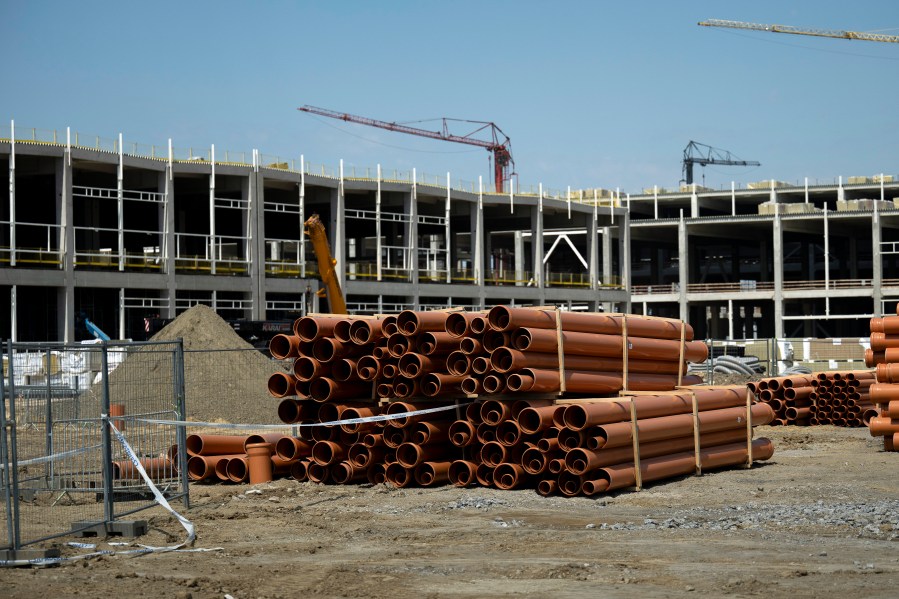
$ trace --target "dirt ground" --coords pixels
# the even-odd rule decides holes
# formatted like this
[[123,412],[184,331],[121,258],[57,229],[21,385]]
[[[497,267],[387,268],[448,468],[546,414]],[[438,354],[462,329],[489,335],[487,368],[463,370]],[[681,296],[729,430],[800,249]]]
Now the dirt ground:
[[[478,488],[393,489],[386,486],[326,486],[283,480],[259,486],[193,486],[189,517],[198,527],[197,547],[222,547],[218,552],[153,554],[134,558],[105,557],[52,568],[0,569],[0,587],[5,597],[208,597],[261,598],[306,596],[325,597],[580,597],[589,595],[658,597],[689,596],[895,597],[899,579],[899,503],[896,484],[899,454],[881,452],[879,439],[870,438],[866,429],[759,427],[757,434],[775,440],[775,458],[750,470],[736,469],[657,483],[640,492],[628,491],[597,498],[542,498],[532,490],[506,491]],[[151,532],[139,542],[160,546],[183,538],[183,528],[156,508],[143,516],[150,519]],[[64,547],[66,555],[80,551]]]

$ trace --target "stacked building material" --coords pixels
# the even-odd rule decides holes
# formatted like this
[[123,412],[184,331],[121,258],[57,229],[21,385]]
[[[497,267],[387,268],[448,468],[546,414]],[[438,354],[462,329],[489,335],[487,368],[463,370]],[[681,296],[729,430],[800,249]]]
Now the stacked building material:
[[874,371],[832,371],[806,375],[775,377],[748,384],[749,389],[755,394],[758,400],[769,405],[776,415],[771,425],[793,425],[804,426],[829,424],[845,427],[856,427],[865,426],[871,418],[877,415],[869,390],[874,382]]
[[[876,366],[876,383],[870,386],[870,399],[877,405],[878,415],[870,419],[867,423],[872,436],[883,436],[884,451],[899,451],[899,315],[872,318],[870,322],[871,348],[866,351],[865,359],[868,366]],[[899,314],[899,305],[897,305],[897,314]]]
[[246,482],[255,483],[271,481],[274,477],[290,475],[292,465],[299,460],[299,455],[293,455],[285,459],[274,451],[284,438],[293,443],[293,437],[286,437],[279,433],[257,435],[205,435],[195,434],[187,437],[186,446],[188,455],[187,470],[190,481]]
[[450,441],[468,452],[468,458],[454,462],[447,473],[451,482],[459,486],[475,484],[506,489],[535,486],[540,494],[592,495],[633,486],[639,481],[646,482],[689,474],[700,468],[711,469],[769,459],[774,447],[768,439],[751,440],[751,429],[747,429],[747,409],[751,416],[751,427],[769,423],[775,415],[767,404],[756,404],[748,409],[745,388],[736,386],[727,388],[684,390],[665,394],[624,397],[607,401],[575,400],[560,404],[531,400],[509,401],[491,400],[470,404],[464,417],[450,426]]
[[[278,373],[269,379],[269,393],[282,399],[277,411],[282,422],[299,426],[299,436],[278,439],[275,454],[291,462],[293,478],[318,482],[349,483],[362,480],[398,486],[478,483],[505,488],[541,485],[544,492],[561,489],[568,495],[609,491],[632,485],[631,479],[655,480],[695,470],[698,459],[705,469],[746,462],[766,458],[772,453],[768,440],[752,441],[746,415],[756,424],[768,423],[774,415],[768,406],[754,406],[748,415],[745,388],[696,391],[696,421],[692,412],[692,391],[668,395],[618,399],[595,405],[586,399],[584,422],[577,419],[579,404],[555,405],[561,393],[599,398],[625,390],[670,391],[699,379],[685,376],[687,363],[706,359],[706,344],[692,340],[693,330],[681,321],[618,315],[565,313],[549,310],[497,307],[488,313],[408,311],[375,319],[356,319],[327,315],[298,319],[292,335],[273,338],[270,350],[275,357],[294,360],[292,374]],[[455,410],[384,420],[366,418],[456,405]],[[627,406],[635,402],[637,436],[646,435],[642,446],[636,442]],[[571,450],[582,450],[586,461],[564,462]],[[639,472],[633,463],[646,448]],[[561,419],[571,409],[573,425]],[[487,401],[472,401],[474,395],[490,397]]]

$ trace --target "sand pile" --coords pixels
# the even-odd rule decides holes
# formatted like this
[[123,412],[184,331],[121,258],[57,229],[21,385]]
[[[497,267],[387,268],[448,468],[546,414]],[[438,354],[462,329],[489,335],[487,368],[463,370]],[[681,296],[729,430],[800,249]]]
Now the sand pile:
[[[230,326],[208,306],[196,304],[152,337],[152,341],[172,341],[182,338],[184,347],[184,371],[187,420],[244,423],[273,423],[277,421],[275,403],[267,391],[267,382],[270,375],[283,368],[282,364],[268,358],[238,336]],[[130,354],[110,376],[111,401],[130,404],[129,413],[155,411],[168,399],[169,408],[173,385],[172,351],[169,346],[148,346]]]

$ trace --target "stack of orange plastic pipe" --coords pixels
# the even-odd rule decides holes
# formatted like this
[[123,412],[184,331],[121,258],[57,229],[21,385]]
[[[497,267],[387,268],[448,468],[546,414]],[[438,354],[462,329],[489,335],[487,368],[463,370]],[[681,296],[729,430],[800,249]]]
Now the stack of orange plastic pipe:
[[[437,413],[424,417],[407,417],[383,421],[341,425],[300,427],[300,438],[287,437],[277,442],[278,453],[291,442],[302,449],[302,454],[292,467],[291,474],[298,481],[345,484],[368,480],[374,484],[388,482],[400,487],[416,484],[428,486],[445,482],[450,463],[463,454],[448,442],[448,432],[452,419]],[[388,405],[356,402],[336,402],[320,403],[309,400],[284,399],[279,406],[279,417],[287,424],[316,424],[376,416],[383,413],[396,414],[440,406],[446,403],[430,401],[426,403],[393,402]]]
[[[300,460],[301,456],[308,455],[311,444],[307,447],[290,437],[286,437],[280,433],[257,435],[219,435],[195,434],[187,437],[186,446],[188,456],[187,469],[188,476],[191,481],[254,483],[269,481],[276,477],[289,475],[294,464]],[[291,452],[282,454],[280,450],[283,444],[285,448],[290,444]]]
[[[870,322],[870,335],[871,348],[865,352],[866,365],[876,366],[876,383],[870,387],[871,400],[877,404],[880,414],[867,422],[872,436],[883,436],[884,451],[899,451],[899,316],[886,316],[881,318],[872,318]],[[897,305],[897,314],[899,314],[899,305]]]
[[[453,462],[448,473],[451,483],[460,486],[477,484],[505,489],[535,486],[540,494],[591,495],[633,486],[636,481],[634,442],[629,398],[616,401],[594,402],[578,400],[558,405],[538,400],[503,401],[489,400],[469,405],[466,417],[453,423],[449,431],[451,442],[467,451],[469,458]],[[736,386],[728,388],[702,389],[658,395],[634,396],[642,482],[647,482],[689,474],[696,469],[693,405],[693,393],[698,407],[700,462],[702,469],[714,469],[748,462],[746,388]],[[751,407],[752,426],[769,423],[775,416],[767,404],[756,404]],[[767,438],[752,441],[753,460],[769,459],[773,453],[773,446]]]
[[[559,324],[553,311],[499,307],[486,314],[462,312],[406,312],[377,319],[352,319],[327,315],[298,319],[292,336],[276,336],[270,348],[274,357],[294,360],[293,375],[275,374],[269,382],[269,393],[281,399],[278,415],[285,424],[316,424],[451,405],[447,400],[473,395],[512,394],[516,396],[469,404],[464,419],[449,411],[429,415],[345,425],[300,427],[300,437],[278,440],[277,448],[292,442],[309,451],[291,465],[294,479],[318,482],[348,483],[364,480],[398,486],[472,483],[480,470],[482,483],[509,489],[546,480],[555,489],[565,468],[564,449],[600,450],[609,468],[634,460],[622,430],[622,401],[605,404],[614,414],[576,429],[551,420],[561,406],[553,405],[561,386],[559,335],[567,393],[599,397],[617,393],[625,385],[647,391],[668,391],[697,379],[685,376],[686,362],[706,359],[706,345],[692,341],[692,329],[678,321],[636,317],[562,313]],[[647,427],[649,454],[642,468],[646,481],[678,475],[683,468],[683,452],[693,447],[691,403],[681,395],[662,398],[636,398],[642,428]],[[711,468],[747,461],[745,391],[701,391],[699,397],[703,466]],[[539,481],[530,471],[541,443],[559,470],[552,476],[545,474]],[[602,448],[596,439],[599,424],[610,426],[615,437]],[[628,487],[625,465],[604,490]],[[752,419],[767,422],[773,417],[768,406],[755,406]],[[766,459],[770,443],[761,442],[753,458]],[[591,465],[576,475],[598,474]],[[624,360],[625,334],[628,354]]]
[[831,424],[846,427],[866,426],[870,418],[877,416],[874,403],[870,400],[870,388],[874,382],[874,371],[833,371],[814,374],[768,378],[747,385],[760,401],[766,403],[775,411],[775,418],[771,425],[795,425],[802,426]]

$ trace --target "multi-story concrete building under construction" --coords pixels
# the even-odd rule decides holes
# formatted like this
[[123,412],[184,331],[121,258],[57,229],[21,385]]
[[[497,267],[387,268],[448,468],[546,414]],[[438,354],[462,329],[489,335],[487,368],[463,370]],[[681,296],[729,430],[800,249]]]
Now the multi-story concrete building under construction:
[[72,341],[89,336],[80,325],[85,318],[114,338],[145,338],[145,317],[171,318],[198,302],[212,305],[225,319],[289,320],[306,311],[327,309],[315,292],[321,287],[315,258],[303,236],[303,221],[314,212],[324,221],[350,313],[370,313],[452,306],[483,308],[498,304],[561,305],[573,309],[620,311],[686,318],[699,337],[866,337],[869,316],[892,311],[899,296],[899,181],[891,175],[837,177],[834,181],[768,182],[717,190],[693,186],[670,190],[653,188],[631,195],[601,189],[553,191],[540,186],[498,194],[481,183],[379,168],[330,167],[250,153],[148,146],[63,132],[26,130],[8,125],[0,129],[0,168],[9,173],[8,191],[0,200],[0,302],[0,338]]

